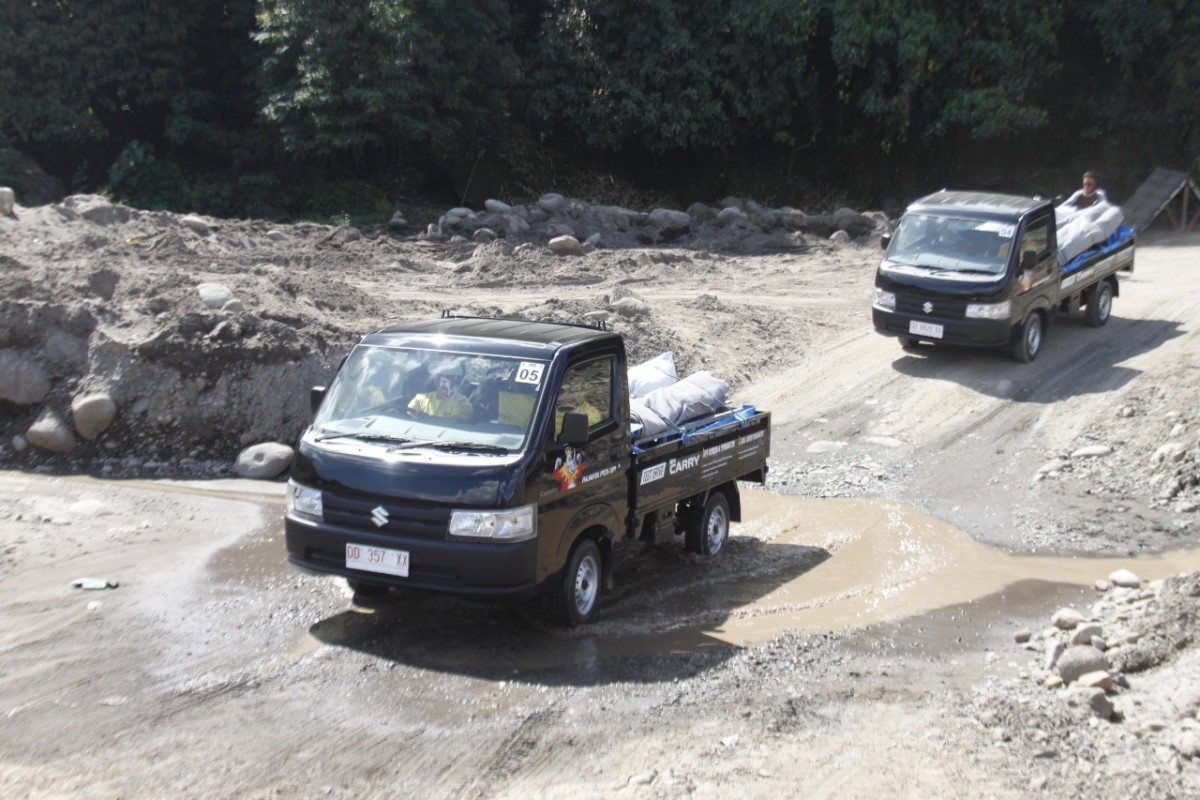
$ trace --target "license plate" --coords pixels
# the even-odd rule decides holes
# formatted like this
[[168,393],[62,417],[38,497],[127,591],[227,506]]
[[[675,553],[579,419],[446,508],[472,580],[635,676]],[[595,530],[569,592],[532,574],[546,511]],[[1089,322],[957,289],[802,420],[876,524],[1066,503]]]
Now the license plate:
[[942,325],[938,324],[934,324],[917,321],[910,321],[909,328],[909,333],[916,335],[925,336],[939,339],[943,337],[944,329]]
[[393,575],[401,577],[409,577],[409,553],[405,551],[383,548],[351,543],[346,544],[346,567],[366,571]]

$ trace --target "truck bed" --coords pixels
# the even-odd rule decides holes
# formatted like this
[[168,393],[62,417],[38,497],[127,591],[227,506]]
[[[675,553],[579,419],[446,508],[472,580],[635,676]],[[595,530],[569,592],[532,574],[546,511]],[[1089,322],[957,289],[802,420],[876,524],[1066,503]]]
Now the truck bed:
[[757,411],[752,405],[743,407],[692,421],[681,430],[664,437],[634,443],[631,475],[634,482],[632,495],[639,514],[670,505],[704,490],[735,480],[752,480],[764,483],[770,442],[770,413]]
[[[1132,270],[1133,257],[1132,250],[1134,243],[1134,230],[1121,224],[1112,235],[1102,242],[1083,252],[1058,267],[1063,278],[1062,285],[1064,289],[1081,279],[1081,273],[1102,263],[1112,268],[1104,270],[1104,275],[1122,269]],[[1115,255],[1129,251],[1126,255],[1114,259],[1111,263],[1104,261],[1107,257]]]

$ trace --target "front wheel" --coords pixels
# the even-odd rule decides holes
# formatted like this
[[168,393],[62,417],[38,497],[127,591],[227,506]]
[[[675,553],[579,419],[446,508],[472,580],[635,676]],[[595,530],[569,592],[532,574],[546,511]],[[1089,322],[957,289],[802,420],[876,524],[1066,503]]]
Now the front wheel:
[[730,513],[728,500],[723,492],[715,491],[710,496],[704,507],[702,513],[690,520],[686,533],[686,545],[689,550],[707,556],[717,555],[722,551],[728,538],[730,523]]
[[558,615],[565,624],[572,627],[584,624],[593,616],[597,606],[602,574],[602,560],[596,543],[591,538],[583,538],[574,545],[557,589],[555,598]]
[[1104,280],[1089,289],[1087,294],[1085,320],[1090,327],[1101,327],[1107,322],[1111,314],[1113,295],[1112,285],[1108,280]]
[[1032,362],[1037,356],[1040,351],[1044,336],[1044,324],[1041,312],[1037,311],[1031,311],[1021,327],[1020,337],[1013,349],[1013,356],[1018,362],[1025,363]]

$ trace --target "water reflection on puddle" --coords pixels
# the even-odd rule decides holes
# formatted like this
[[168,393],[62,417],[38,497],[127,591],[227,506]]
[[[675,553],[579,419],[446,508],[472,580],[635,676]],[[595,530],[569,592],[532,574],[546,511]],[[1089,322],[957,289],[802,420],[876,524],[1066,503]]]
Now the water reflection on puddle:
[[[604,593],[597,622],[574,632],[553,627],[539,613],[427,593],[401,591],[373,609],[351,607],[310,624],[285,661],[300,658],[323,645],[347,647],[410,666],[494,678],[533,671],[566,670],[576,679],[609,677],[622,659],[711,652],[768,640],[783,632],[818,633],[860,628],[972,602],[977,613],[1009,614],[1036,585],[1089,587],[1117,568],[1131,568],[1145,581],[1200,568],[1200,549],[1136,558],[1048,557],[1015,555],[976,542],[953,526],[897,501],[858,499],[813,499],[749,490],[742,494],[744,520],[735,527],[726,553],[719,560],[698,560],[677,546],[632,551],[618,566],[614,591]],[[281,537],[271,535],[221,552],[209,564],[216,579],[246,585],[270,585],[291,569],[284,560]]]
[[738,532],[765,538],[775,544],[801,543],[826,549],[831,557],[734,612],[726,622],[705,633],[734,645],[766,640],[782,630],[817,632],[857,627],[991,596],[1016,583],[1027,580],[1090,586],[1117,568],[1130,568],[1146,581],[1200,568],[1200,549],[1135,558],[1051,557],[1016,555],[976,542],[953,526],[896,501],[841,499],[811,499],[747,491],[743,496],[745,518]]

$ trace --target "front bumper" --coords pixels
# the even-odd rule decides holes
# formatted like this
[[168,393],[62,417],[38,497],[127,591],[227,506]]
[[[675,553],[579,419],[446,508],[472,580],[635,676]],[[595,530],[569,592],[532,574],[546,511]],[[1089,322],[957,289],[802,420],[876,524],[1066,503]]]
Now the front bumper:
[[[363,583],[437,591],[467,596],[507,599],[521,599],[535,594],[535,582],[537,538],[513,543],[446,541],[388,531],[379,532],[299,518],[289,514],[285,517],[285,537],[288,561],[302,570],[318,573],[338,575]],[[409,555],[409,576],[404,577],[346,568],[346,547],[348,543],[407,551]]]
[[[950,318],[892,312],[873,306],[872,317],[875,330],[883,335],[972,347],[1001,347],[1013,344],[1013,327],[1010,319],[1000,320]],[[910,326],[912,322],[926,323],[942,326],[942,337],[938,337],[913,333]]]

